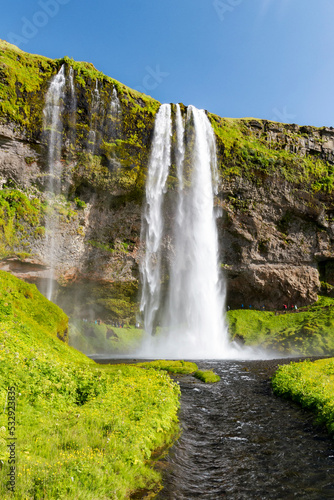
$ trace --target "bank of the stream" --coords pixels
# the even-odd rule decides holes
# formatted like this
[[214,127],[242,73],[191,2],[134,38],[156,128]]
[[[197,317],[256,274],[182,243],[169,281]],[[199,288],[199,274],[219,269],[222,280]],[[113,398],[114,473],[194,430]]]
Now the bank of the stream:
[[334,435],[334,358],[318,360],[312,362],[308,360],[301,363],[293,363],[279,367],[272,380],[272,385],[276,394],[289,398],[299,403],[304,407],[315,413],[317,423],[325,424],[330,433]]
[[[4,410],[0,416],[0,499],[77,499],[127,498],[138,489],[154,490],[159,486],[160,474],[152,468],[151,458],[154,451],[170,444],[178,431],[179,388],[164,371],[155,370],[148,365],[144,368],[125,365],[101,366],[66,344],[67,334],[67,317],[59,308],[44,298],[35,287],[21,281],[7,273],[0,272],[0,405]],[[9,465],[8,430],[8,387],[15,387],[15,496],[7,490]]]
[[271,312],[248,309],[228,310],[227,317],[231,339],[241,342],[247,346],[257,346],[277,352],[279,358],[279,354],[290,355],[334,355],[334,298],[320,296],[317,302],[301,310]]

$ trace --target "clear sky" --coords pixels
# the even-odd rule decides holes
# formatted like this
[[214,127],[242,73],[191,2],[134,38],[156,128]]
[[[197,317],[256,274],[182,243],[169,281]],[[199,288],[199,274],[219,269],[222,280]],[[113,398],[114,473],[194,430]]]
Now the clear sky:
[[0,38],[17,44],[22,50],[55,58],[67,56],[93,63],[97,69],[131,87],[145,92],[162,102],[181,102],[204,108],[221,116],[234,117],[257,117],[303,125],[334,126],[334,0],[86,0],[12,0],[2,7],[0,21]]

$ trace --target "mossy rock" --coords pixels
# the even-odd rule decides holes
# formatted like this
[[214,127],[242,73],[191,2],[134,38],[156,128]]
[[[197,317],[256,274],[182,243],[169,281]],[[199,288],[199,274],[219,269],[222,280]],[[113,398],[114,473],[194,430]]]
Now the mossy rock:
[[205,383],[215,383],[219,381],[220,381],[220,376],[216,374],[211,370],[198,370],[192,375],[196,378],[200,380]]

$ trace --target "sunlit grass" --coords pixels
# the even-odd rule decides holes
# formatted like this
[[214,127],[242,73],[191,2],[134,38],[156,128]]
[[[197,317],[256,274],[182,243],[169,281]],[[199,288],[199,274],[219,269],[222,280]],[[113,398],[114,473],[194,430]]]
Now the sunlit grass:
[[[17,456],[16,499],[81,499],[128,498],[131,492],[141,488],[154,489],[161,477],[151,466],[152,452],[171,443],[178,430],[177,419],[179,388],[164,371],[127,365],[98,365],[81,353],[70,347],[56,337],[56,332],[63,324],[65,315],[59,310],[59,322],[57,326],[57,308],[42,297],[36,289],[5,273],[0,273],[2,290],[6,292],[5,302],[0,310],[0,407],[5,408],[8,385],[16,387],[16,418]],[[0,414],[0,458],[2,465],[0,472],[0,499],[14,498],[7,492],[6,485],[8,470],[8,451],[5,440],[7,436],[7,415],[3,410]],[[28,296],[30,301],[31,315],[23,308]],[[49,333],[50,326],[54,328],[54,334]]]
[[291,398],[299,403],[304,407],[313,411],[317,418],[317,422],[326,425],[329,432],[334,433],[334,358],[329,359],[318,360],[314,362],[308,361],[281,366],[273,377],[272,382],[273,389],[276,394]]
[[326,297],[320,297],[318,301],[301,312],[296,312],[276,315],[272,312],[249,310],[232,310],[227,313],[229,328],[232,339],[242,339],[246,345],[256,345],[286,354],[308,355],[317,354],[334,354],[334,299]]

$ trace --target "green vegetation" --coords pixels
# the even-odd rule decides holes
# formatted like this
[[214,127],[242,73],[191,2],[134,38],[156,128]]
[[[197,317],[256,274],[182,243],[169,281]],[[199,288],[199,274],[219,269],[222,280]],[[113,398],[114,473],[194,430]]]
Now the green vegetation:
[[205,383],[214,383],[220,381],[220,376],[216,374],[211,370],[198,370],[194,373],[194,377],[200,380]]
[[[177,431],[177,416],[179,389],[166,373],[149,368],[122,365],[100,366],[56,337],[66,338],[67,317],[59,308],[45,299],[34,286],[25,283],[4,272],[0,272],[0,406],[5,407],[8,386],[14,386],[16,390],[17,473],[15,498],[82,499],[95,500],[105,498],[126,499],[133,492],[139,489],[155,490],[160,480],[159,474],[150,467],[154,451],[169,444]],[[7,491],[6,485],[8,472],[7,415],[3,411],[0,418],[0,497],[5,500],[13,497]]]
[[251,310],[232,310],[227,313],[229,328],[232,339],[239,340],[250,346],[258,345],[262,347],[284,353],[309,355],[316,354],[332,354],[334,350],[334,299],[326,297],[320,297],[316,303],[296,313],[276,314],[272,312],[266,312]]
[[158,360],[156,361],[139,363],[136,365],[144,368],[148,368],[152,367],[158,370],[163,370],[173,374],[192,374],[197,371],[197,366],[195,363],[181,360],[176,361],[168,360]]
[[133,352],[139,345],[143,334],[143,330],[127,325],[122,328],[115,327],[104,323],[98,324],[94,322],[85,322],[81,320],[73,321],[70,324],[69,344],[79,350],[87,354],[102,353],[125,354]]
[[37,227],[39,226],[42,218],[44,209],[39,199],[35,197],[31,199],[25,194],[18,190],[6,188],[0,191],[0,258],[10,255],[18,254],[23,252],[29,254],[30,250],[29,237],[35,238],[41,235],[42,229]]
[[[268,178],[282,178],[297,187],[315,192],[322,191],[330,194],[334,188],[334,166],[317,155],[303,156],[286,149],[286,145],[298,146],[298,142],[302,135],[302,129],[295,126],[261,120],[255,120],[247,118],[237,119],[222,118],[216,115],[209,114],[217,139],[218,152],[222,163],[222,172],[225,177],[241,177],[262,186]],[[268,139],[268,130],[278,130],[282,131],[280,142],[275,143]],[[251,129],[252,122],[258,124],[257,132]],[[312,131],[321,132],[322,128],[308,127]],[[317,141],[321,146],[321,137]],[[266,131],[263,127],[266,122]]]
[[42,127],[42,110],[44,102],[44,93],[46,92],[48,80],[56,70],[57,65],[55,61],[41,56],[28,54],[14,46],[4,41],[0,41],[0,115],[8,120],[12,120],[25,128],[35,127],[37,129]]
[[304,407],[315,412],[317,419],[317,423],[326,425],[329,432],[334,433],[334,358],[319,360],[314,362],[306,361],[298,363],[293,363],[279,367],[272,379],[272,386],[275,394],[290,398],[299,403]]
[[[0,319],[2,327],[7,330],[8,341],[13,349],[15,346],[15,342],[23,342],[25,335],[34,337],[35,330],[41,338],[40,342],[45,347],[50,344],[54,345],[54,342],[50,340],[50,336],[56,339],[57,337],[67,341],[68,327],[68,319],[64,312],[57,306],[51,302],[47,301],[37,289],[35,285],[28,284],[18,279],[6,272],[0,270]],[[47,329],[48,335],[48,339],[44,342],[43,336]],[[56,340],[56,344],[63,345]]]

